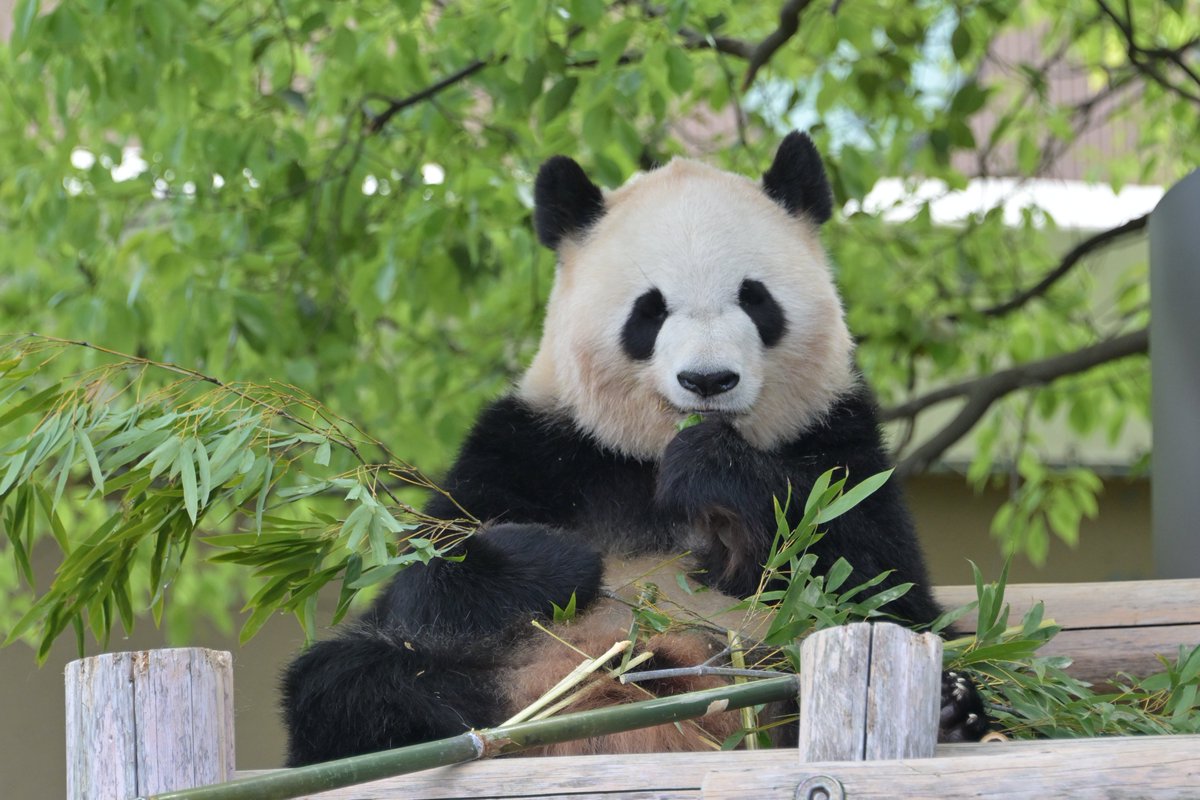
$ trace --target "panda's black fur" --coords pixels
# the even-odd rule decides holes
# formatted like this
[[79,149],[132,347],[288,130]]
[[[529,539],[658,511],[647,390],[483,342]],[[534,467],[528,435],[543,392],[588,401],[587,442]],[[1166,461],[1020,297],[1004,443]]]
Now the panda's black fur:
[[[402,571],[361,619],[299,655],[284,675],[283,708],[289,735],[288,764],[297,765],[417,743],[497,724],[512,715],[513,652],[526,646],[530,617],[549,617],[553,606],[565,607],[573,596],[580,616],[599,602],[605,558],[691,552],[691,578],[732,597],[745,597],[757,589],[775,529],[772,497],[806,498],[816,478],[835,465],[846,468],[854,482],[888,468],[871,394],[858,382],[836,400],[820,420],[770,449],[754,448],[723,414],[713,414],[676,434],[658,458],[631,456],[603,443],[562,412],[536,408],[517,391],[484,409],[441,485],[454,501],[437,494],[425,512],[446,520],[462,516],[459,506],[487,524],[460,547],[461,561],[439,560]],[[898,486],[891,481],[855,509],[834,521],[814,550],[825,567],[844,555],[855,569],[845,585],[855,585],[891,569],[880,590],[909,581],[915,585],[887,611],[914,624],[929,623],[939,614],[914,530]],[[535,225],[542,242],[556,249],[572,238],[580,241],[605,213],[604,197],[572,160],[559,157],[548,161],[537,179]],[[784,140],[762,190],[789,213],[820,223],[830,216],[831,198],[818,154],[807,136],[793,133]],[[619,331],[620,347],[631,362],[649,359],[672,299],[645,293],[633,302]],[[789,324],[786,310],[763,283],[746,279],[736,297],[767,349],[777,343]],[[979,739],[986,721],[977,695],[949,679],[944,683],[943,739]],[[792,502],[788,517],[795,524],[804,503]],[[694,381],[735,381],[708,374]]]

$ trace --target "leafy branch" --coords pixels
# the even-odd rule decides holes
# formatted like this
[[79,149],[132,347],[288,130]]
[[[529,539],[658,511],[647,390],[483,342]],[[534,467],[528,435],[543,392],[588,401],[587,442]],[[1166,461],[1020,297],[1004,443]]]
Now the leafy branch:
[[932,406],[952,399],[965,398],[966,404],[951,421],[902,460],[897,468],[902,477],[926,470],[942,453],[965,435],[987,412],[997,400],[1017,390],[1046,384],[1058,379],[1083,372],[1105,363],[1147,352],[1149,335],[1147,327],[1071,352],[1016,366],[938,389],[894,407],[882,410],[880,416],[883,421],[910,418]]
[[[124,354],[84,342],[32,335],[17,337],[0,346],[0,520],[23,578],[33,587],[31,555],[41,532],[48,528],[64,557],[52,583],[7,635],[7,643],[39,629],[39,658],[44,658],[56,637],[72,626],[81,647],[86,626],[103,642],[117,621],[129,632],[138,614],[148,608],[158,623],[170,588],[195,540],[218,550],[212,559],[249,566],[263,585],[245,604],[244,641],[278,610],[295,612],[310,637],[315,636],[316,596],[327,583],[342,578],[335,619],[343,617],[357,591],[390,577],[408,564],[444,555],[473,530],[473,520],[449,522],[426,517],[386,487],[388,481],[430,491],[438,488],[411,466],[395,460],[388,449],[293,387],[229,383],[185,367]],[[82,534],[70,533],[60,514],[65,493],[87,487],[85,502],[103,521]],[[66,355],[100,355],[100,364],[73,371]],[[366,446],[380,449],[386,460],[374,464],[363,456]],[[136,575],[146,578],[150,596],[135,597]],[[332,491],[344,496],[340,502],[323,497]],[[339,513],[345,502],[354,505],[344,516]]]
[[1103,0],[1096,0],[1100,9],[1114,24],[1124,39],[1125,48],[1131,64],[1141,73],[1165,89],[1200,106],[1200,94],[1172,80],[1162,69],[1163,62],[1169,62],[1182,72],[1191,83],[1200,89],[1200,72],[1185,61],[1184,56],[1198,44],[1192,40],[1176,48],[1146,47],[1139,45],[1136,39],[1131,9],[1126,5],[1126,15],[1123,19]]
[[1143,231],[1147,225],[1150,217],[1148,213],[1115,227],[1095,234],[1080,242],[1064,255],[1058,264],[1033,285],[1021,290],[1002,302],[970,312],[947,315],[946,321],[954,323],[969,315],[996,318],[1002,317],[1022,308],[1031,301],[1044,295],[1087,256],[1096,251],[1104,248],[1129,235]]
[[[778,26],[757,43],[729,37],[713,36],[682,27],[678,32],[686,49],[712,49],[720,53],[737,57],[748,62],[741,86],[743,92],[749,89],[758,73],[799,30],[799,18],[814,0],[787,0],[780,9]],[[380,112],[373,114],[365,111],[367,134],[376,134],[382,131],[395,115],[408,108],[433,98],[443,91],[463,82],[489,66],[505,62],[504,56],[489,60],[477,59],[420,90],[401,98],[374,96],[367,99],[386,101],[386,105]],[[636,63],[642,57],[638,52],[623,53],[617,60],[618,64]],[[572,68],[592,67],[599,63],[597,59],[570,62]],[[662,16],[665,12],[661,9],[646,7],[647,17]]]

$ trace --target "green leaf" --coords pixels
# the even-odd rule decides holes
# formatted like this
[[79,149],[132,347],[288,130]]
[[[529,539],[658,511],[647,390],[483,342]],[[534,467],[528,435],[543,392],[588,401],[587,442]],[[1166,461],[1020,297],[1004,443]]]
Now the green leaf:
[[666,51],[668,83],[673,91],[681,95],[687,92],[691,87],[694,73],[692,63],[687,53],[682,48],[672,47]]
[[[94,448],[86,432],[77,427],[74,432],[77,443],[83,452],[91,473],[93,484],[100,495],[104,495],[104,477]],[[4,491],[0,489],[0,495]]]
[[825,523],[842,515],[858,505],[881,487],[892,475],[894,469],[888,470],[866,478],[834,501],[821,512],[817,518],[817,523]]
[[558,116],[568,105],[578,86],[579,80],[573,76],[568,76],[557,82],[543,97],[541,119],[543,124],[547,124]]
[[38,392],[12,408],[0,416],[0,428],[4,427],[14,420],[29,413],[42,410],[58,400],[60,396],[60,388],[57,384]]
[[266,459],[266,466],[264,471],[264,475],[255,508],[255,527],[257,532],[262,533],[262,521],[266,503],[266,499],[270,492],[272,478],[275,462],[270,459]]
[[185,509],[193,525],[197,523],[198,511],[198,488],[193,457],[194,439],[188,439],[180,446],[177,458],[177,464],[181,481]]
[[19,54],[25,49],[34,22],[40,11],[40,0],[19,0],[13,10],[13,17],[14,26],[12,31],[10,43],[14,54]]
[[971,35],[966,25],[961,21],[951,36],[951,46],[955,59],[961,61],[965,59],[970,52],[971,46]]
[[327,439],[318,446],[314,456],[314,463],[321,466],[329,466],[331,455],[331,444]]
[[834,592],[839,588],[851,574],[853,569],[849,562],[840,556],[825,576],[825,590],[828,592]]

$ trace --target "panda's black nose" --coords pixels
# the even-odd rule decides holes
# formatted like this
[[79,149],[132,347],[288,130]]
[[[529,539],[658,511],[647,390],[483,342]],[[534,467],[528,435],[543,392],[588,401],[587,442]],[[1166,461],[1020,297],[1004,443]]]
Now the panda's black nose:
[[704,373],[691,371],[684,371],[677,374],[678,383],[686,390],[704,397],[708,397],[724,393],[734,388],[738,383],[740,379],[739,375],[730,371],[725,371]]

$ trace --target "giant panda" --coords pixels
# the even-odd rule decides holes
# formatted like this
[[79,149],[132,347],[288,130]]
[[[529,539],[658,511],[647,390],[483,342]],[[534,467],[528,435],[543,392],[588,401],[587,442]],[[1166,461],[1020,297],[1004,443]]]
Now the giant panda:
[[[542,166],[535,181],[534,223],[539,240],[558,255],[539,351],[514,391],[483,410],[426,512],[435,518],[458,519],[464,510],[484,523],[452,559],[411,566],[397,575],[362,618],[301,654],[285,671],[282,694],[291,766],[428,741],[498,724],[535,699],[581,660],[580,652],[596,655],[629,634],[630,611],[610,596],[612,587],[650,562],[682,564],[711,609],[755,592],[775,531],[773,498],[806,497],[816,478],[834,466],[847,469],[852,483],[888,468],[872,398],[853,364],[853,343],[817,229],[831,216],[832,198],[821,159],[809,136],[794,131],[783,140],[761,182],[679,158],[606,194],[569,157],[553,157]],[[842,555],[855,567],[848,586],[892,569],[881,589],[909,580],[916,585],[886,610],[917,626],[939,615],[912,522],[896,483],[890,483],[833,523],[813,550],[826,568]],[[722,740],[740,725],[735,712],[682,724],[556,746],[544,752],[622,752],[697,749]],[[987,724],[975,687],[952,675],[943,679],[942,739],[979,739]],[[655,654],[647,666],[692,666],[720,654],[718,638],[699,629],[660,635],[643,646]],[[579,708],[642,698],[647,688],[600,679],[579,702]],[[576,619],[547,636],[528,624],[573,602]],[[705,688],[718,678],[658,680],[648,688],[660,694]],[[788,509],[794,525],[803,504]],[[702,422],[680,425],[698,413]]]

